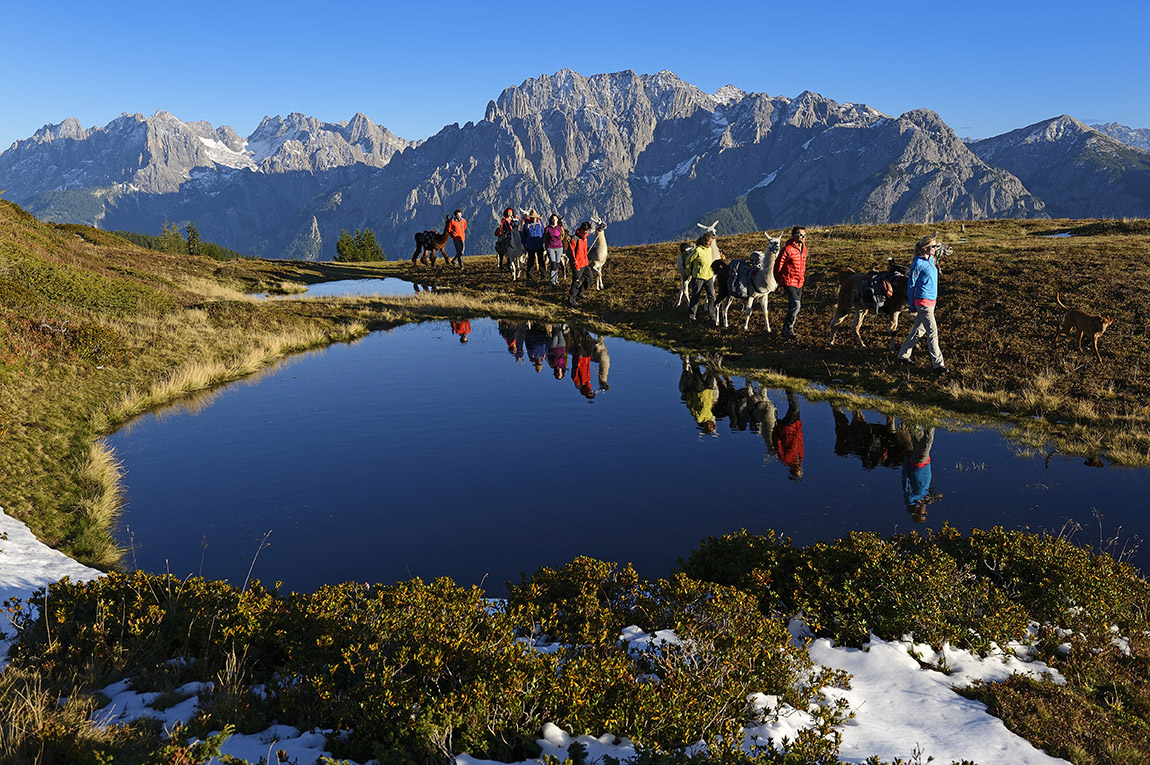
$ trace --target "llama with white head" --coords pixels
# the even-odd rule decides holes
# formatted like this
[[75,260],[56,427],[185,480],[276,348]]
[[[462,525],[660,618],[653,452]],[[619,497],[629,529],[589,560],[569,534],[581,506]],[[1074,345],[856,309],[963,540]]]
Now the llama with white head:
[[[769,296],[778,286],[773,270],[781,251],[782,234],[776,237],[767,232],[762,232],[767,240],[767,251],[754,251],[749,259],[733,261],[729,264],[716,264],[717,298],[716,303],[723,328],[728,327],[728,311],[734,302],[743,301],[745,314],[744,331],[748,330],[755,302],[761,302],[766,332],[771,333],[768,311]],[[735,280],[741,281],[741,289],[735,290]]]
[[608,256],[608,248],[605,236],[607,224],[603,221],[592,218],[595,234],[595,239],[588,252],[588,263],[595,275],[595,286],[598,291],[603,289],[602,271]]

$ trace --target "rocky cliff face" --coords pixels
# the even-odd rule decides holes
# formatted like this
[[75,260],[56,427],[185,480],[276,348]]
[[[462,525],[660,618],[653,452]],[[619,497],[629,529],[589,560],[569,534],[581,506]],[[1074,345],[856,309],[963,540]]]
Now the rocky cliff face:
[[1055,217],[1150,217],[1150,152],[1132,147],[1099,132],[1071,117],[1063,116],[970,144],[971,149],[982,159],[1012,172],[1034,193],[1045,200],[1047,213]]
[[[792,98],[744,92],[730,85],[709,94],[665,71],[645,76],[628,71],[586,77],[563,70],[508,88],[490,103],[481,122],[448,126],[422,144],[403,141],[361,115],[337,126],[298,114],[265,119],[246,142],[229,129],[179,121],[167,114],[124,116],[103,129],[84,129],[73,120],[47,127],[0,156],[0,189],[39,215],[86,216],[105,228],[157,231],[164,220],[196,222],[202,236],[241,251],[271,257],[332,257],[340,230],[371,227],[390,258],[409,256],[416,231],[441,227],[444,215],[459,207],[470,221],[469,252],[491,251],[498,213],[506,206],[561,213],[571,225],[596,216],[612,224],[612,241],[619,244],[666,240],[693,231],[695,221],[721,219],[724,232],[836,223],[931,222],[956,219],[1098,214],[1086,202],[1119,192],[1072,197],[1059,184],[1076,171],[1060,166],[1050,147],[1069,147],[1080,131],[1072,125],[1051,129],[1040,162],[1016,160],[1026,142],[992,139],[967,145],[932,111],[922,109],[893,118],[862,104],[838,103],[809,91]],[[1114,184],[1136,185],[1142,153],[1090,131],[1111,144],[1094,144],[1094,156],[1107,156]],[[1061,161],[1076,163],[1077,148]]]

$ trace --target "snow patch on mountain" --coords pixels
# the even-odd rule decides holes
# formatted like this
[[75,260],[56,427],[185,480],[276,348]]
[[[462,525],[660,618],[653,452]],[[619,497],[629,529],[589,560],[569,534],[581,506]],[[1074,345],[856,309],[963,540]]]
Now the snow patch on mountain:
[[221,141],[199,136],[199,139],[204,146],[208,158],[216,164],[235,169],[248,168],[254,169],[256,165],[248,155],[242,152],[233,151]]

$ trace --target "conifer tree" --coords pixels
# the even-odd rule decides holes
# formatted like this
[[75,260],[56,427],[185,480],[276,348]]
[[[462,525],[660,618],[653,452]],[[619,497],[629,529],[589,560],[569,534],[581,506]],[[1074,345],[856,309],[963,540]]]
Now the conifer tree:
[[337,255],[336,260],[342,262],[348,262],[354,260],[356,246],[355,241],[345,228],[341,233],[336,245]]
[[386,257],[377,241],[373,230],[368,228],[363,230],[357,229],[353,236],[343,229],[336,245],[337,255],[335,260],[341,262],[352,262],[385,261]]
[[187,252],[187,245],[176,224],[172,222],[165,222],[163,228],[162,232],[159,237],[159,245],[158,249],[163,252],[178,254]]
[[186,229],[187,237],[187,251],[189,255],[200,255],[202,251],[202,245],[198,230],[194,223],[189,222]]

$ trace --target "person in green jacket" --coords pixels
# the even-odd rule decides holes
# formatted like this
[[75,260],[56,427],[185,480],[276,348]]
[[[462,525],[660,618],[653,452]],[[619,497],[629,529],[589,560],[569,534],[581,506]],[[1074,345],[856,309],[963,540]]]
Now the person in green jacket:
[[686,274],[690,277],[689,319],[695,321],[699,302],[705,293],[706,296],[706,311],[711,320],[717,323],[715,282],[712,266],[713,256],[711,246],[715,235],[707,231],[696,240],[696,247],[685,259]]

